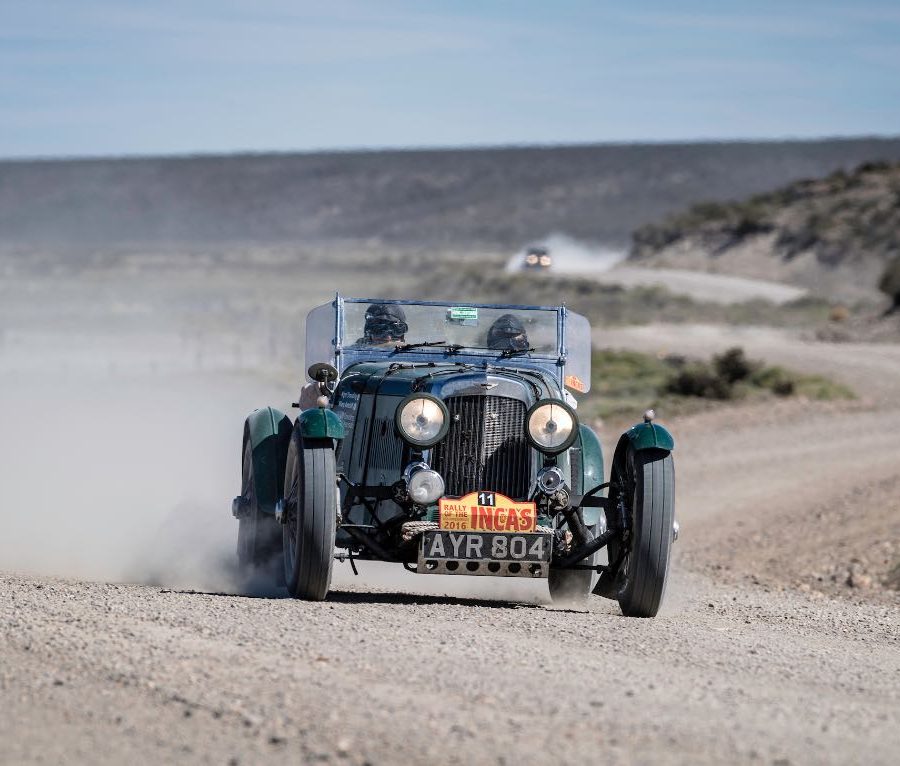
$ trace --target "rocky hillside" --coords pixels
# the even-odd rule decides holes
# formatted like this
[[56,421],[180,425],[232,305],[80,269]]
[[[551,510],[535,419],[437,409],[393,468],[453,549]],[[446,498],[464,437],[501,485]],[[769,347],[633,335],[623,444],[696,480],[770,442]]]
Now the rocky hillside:
[[399,151],[78,160],[0,161],[0,245],[37,243],[98,244],[121,242],[200,242],[313,243],[350,241],[392,245],[513,248],[553,232],[624,248],[635,228],[703,199],[735,199],[804,177],[811,177],[872,160],[900,161],[900,139],[851,139],[843,140],[590,146],[429,151]]
[[850,298],[874,293],[888,260],[900,257],[900,163],[864,163],[851,172],[837,171],[822,179],[795,182],[769,193],[755,195],[739,203],[700,203],[659,223],[640,227],[633,236],[632,260],[653,265],[700,269],[787,281],[825,292]]

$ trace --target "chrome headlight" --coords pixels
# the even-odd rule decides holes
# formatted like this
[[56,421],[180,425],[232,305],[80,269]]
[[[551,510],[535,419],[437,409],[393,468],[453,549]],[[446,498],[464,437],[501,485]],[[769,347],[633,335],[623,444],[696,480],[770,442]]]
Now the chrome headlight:
[[533,446],[542,452],[548,454],[556,454],[564,451],[576,440],[578,423],[574,409],[564,402],[559,400],[544,399],[537,402],[530,408],[526,415],[526,436]]
[[449,427],[449,417],[446,407],[441,400],[428,394],[413,394],[403,400],[397,408],[395,422],[402,437],[410,444],[416,447],[425,448],[433,446],[445,436]]
[[421,505],[427,505],[435,502],[443,496],[445,487],[443,479],[437,471],[427,468],[413,471],[408,481],[407,488],[409,498],[415,503]]

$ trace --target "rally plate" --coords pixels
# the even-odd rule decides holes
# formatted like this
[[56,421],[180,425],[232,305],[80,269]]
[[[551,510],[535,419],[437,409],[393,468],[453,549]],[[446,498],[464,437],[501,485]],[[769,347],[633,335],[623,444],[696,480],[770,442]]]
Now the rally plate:
[[549,574],[549,564],[552,552],[552,535],[540,533],[500,533],[460,532],[441,530],[430,530],[423,533],[419,551],[417,571],[421,573],[546,578]]
[[439,528],[445,530],[480,532],[531,533],[536,531],[537,516],[536,503],[532,501],[515,501],[503,494],[491,491],[471,492],[460,498],[446,497],[439,498]]

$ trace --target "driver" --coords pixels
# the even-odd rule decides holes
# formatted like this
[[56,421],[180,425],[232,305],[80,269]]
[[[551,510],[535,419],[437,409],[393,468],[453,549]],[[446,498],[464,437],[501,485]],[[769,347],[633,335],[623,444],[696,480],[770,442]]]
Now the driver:
[[513,314],[504,314],[493,323],[488,332],[487,339],[488,348],[492,350],[503,350],[524,351],[529,349],[529,342],[523,322]]
[[406,316],[402,306],[395,304],[371,304],[366,311],[363,336],[356,341],[355,346],[378,347],[404,341],[408,326],[406,322]]
[[[372,304],[366,310],[363,336],[353,344],[352,348],[375,348],[392,346],[405,340],[405,334],[408,330],[405,313],[401,305],[391,304]],[[312,382],[303,384],[298,402],[301,411],[315,407],[320,393],[318,383]]]

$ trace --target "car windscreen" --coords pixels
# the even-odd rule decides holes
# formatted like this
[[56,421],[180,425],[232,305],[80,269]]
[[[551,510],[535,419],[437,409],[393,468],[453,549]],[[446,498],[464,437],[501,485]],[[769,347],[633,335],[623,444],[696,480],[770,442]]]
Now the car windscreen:
[[392,349],[396,344],[444,343],[474,350],[520,351],[555,357],[558,353],[558,311],[554,309],[519,309],[444,305],[352,303],[348,301],[343,304],[343,342],[345,348],[371,348],[376,350],[383,345]]
[[330,303],[315,308],[308,313],[306,321],[306,339],[305,343],[306,363],[307,368],[312,364],[318,362],[326,362],[330,364],[335,364],[336,317],[334,304]]
[[[533,308],[415,303],[376,303],[338,296],[336,301],[313,309],[306,318],[306,348],[307,366],[315,362],[328,362],[342,369],[350,360],[373,359],[389,355],[395,359],[432,353],[445,359],[450,352],[454,360],[460,360],[469,355],[499,359],[508,356],[548,370],[572,391],[586,394],[591,385],[591,330],[587,319],[565,308]],[[439,344],[419,345],[398,356],[398,344]],[[338,359],[335,345],[338,341],[345,353]],[[566,361],[562,369],[557,365],[561,356]]]
[[564,382],[567,388],[579,393],[587,393],[591,386],[591,329],[588,321],[584,316],[567,310],[565,320],[565,343],[564,354],[566,360],[564,370]]

